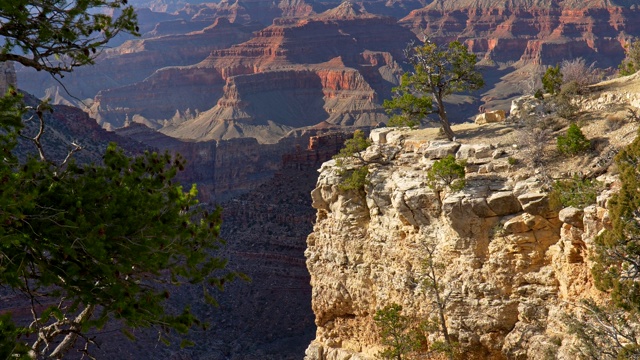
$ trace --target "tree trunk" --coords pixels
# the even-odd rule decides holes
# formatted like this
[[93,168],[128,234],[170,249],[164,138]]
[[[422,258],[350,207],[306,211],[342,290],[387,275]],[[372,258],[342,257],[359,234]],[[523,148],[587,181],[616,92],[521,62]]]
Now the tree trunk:
[[[438,312],[441,328],[442,334],[444,338],[449,350],[448,355],[449,359],[453,359],[453,355],[451,352],[452,348],[452,344],[446,323],[445,312],[446,305],[445,300],[441,297],[439,284],[438,279],[434,265],[431,262],[430,269],[434,286],[433,287],[436,299],[436,304],[438,308]],[[429,255],[433,257],[433,254]]]
[[438,114],[441,126],[444,132],[448,139],[448,140],[453,141],[455,134],[452,129],[449,122],[446,112],[444,108],[444,104],[441,96],[436,94],[435,101],[436,99],[436,104],[438,108]]

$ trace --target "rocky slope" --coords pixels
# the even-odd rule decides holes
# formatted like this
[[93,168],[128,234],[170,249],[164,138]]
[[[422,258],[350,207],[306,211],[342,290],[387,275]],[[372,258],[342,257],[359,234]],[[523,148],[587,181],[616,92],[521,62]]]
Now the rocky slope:
[[[374,130],[371,136],[375,143],[362,155],[377,164],[371,164],[364,195],[340,190],[340,179],[334,160],[323,164],[316,188],[311,194],[317,215],[313,233],[308,237],[306,255],[313,290],[312,303],[318,328],[316,338],[307,349],[305,359],[373,359],[382,348],[373,316],[377,310],[391,303],[402,304],[405,315],[425,320],[433,314],[433,299],[421,281],[425,270],[422,264],[430,249],[435,249],[434,260],[444,266],[439,278],[451,296],[446,308],[447,325],[451,334],[461,345],[466,358],[491,359],[573,359],[572,346],[574,341],[568,334],[561,316],[574,312],[580,299],[601,296],[594,287],[590,272],[590,258],[594,237],[607,225],[606,198],[616,187],[615,178],[606,173],[598,178],[609,188],[598,199],[598,203],[583,209],[558,209],[550,207],[547,181],[543,175],[523,165],[527,160],[526,150],[518,140],[525,133],[511,124],[460,127],[458,142],[435,140],[435,133],[384,129]],[[613,153],[633,139],[638,124],[630,123],[614,131],[607,127],[606,113],[638,104],[640,86],[627,86],[630,78],[604,86],[605,92],[597,96],[591,95],[583,100],[585,132],[600,145],[588,157],[568,159],[552,155],[546,171],[553,178],[566,178],[573,171],[600,173]],[[460,192],[434,191],[427,186],[427,171],[435,161],[449,154],[466,161],[466,187]],[[546,151],[553,154],[553,145]]]

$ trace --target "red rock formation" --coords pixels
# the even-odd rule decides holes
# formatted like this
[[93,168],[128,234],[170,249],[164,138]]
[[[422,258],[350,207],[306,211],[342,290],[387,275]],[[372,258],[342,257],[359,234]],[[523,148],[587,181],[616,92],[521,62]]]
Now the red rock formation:
[[[82,99],[94,97],[102,89],[114,89],[115,93],[120,93],[119,87],[126,86],[143,80],[160,68],[175,66],[191,65],[200,61],[208,56],[212,50],[224,48],[247,40],[252,36],[252,32],[260,29],[255,25],[242,25],[229,23],[226,19],[222,18],[213,22],[198,22],[200,30],[184,34],[157,37],[153,38],[130,40],[116,48],[105,51],[94,66],[80,68],[64,77],[64,84],[66,88],[74,97]],[[43,96],[46,88],[59,87],[58,83],[47,74],[26,70],[19,73],[21,88],[31,92],[38,96]],[[71,96],[65,96],[68,101],[76,102]],[[58,91],[64,95],[65,91]]]
[[378,105],[381,100],[389,96],[391,87],[397,84],[400,68],[394,59],[401,57],[402,47],[415,36],[397,25],[394,19],[370,14],[363,9],[348,3],[344,3],[337,8],[300,20],[282,19],[274,21],[274,25],[257,32],[254,38],[242,44],[225,49],[212,51],[209,57],[196,65],[178,68],[162,69],[143,81],[126,88],[103,91],[96,98],[93,110],[98,121],[111,123],[117,126],[123,124],[127,114],[137,114],[162,125],[175,114],[175,110],[198,109],[200,115],[184,123],[174,123],[161,131],[172,136],[191,139],[225,139],[244,136],[256,137],[262,142],[273,143],[292,128],[312,125],[324,120],[341,125],[371,125],[385,120],[386,116]]
[[583,57],[589,61],[597,61],[600,67],[616,66],[624,56],[622,44],[624,36],[640,36],[640,24],[635,20],[640,14],[640,9],[628,2],[610,1],[573,1],[539,0],[532,3],[511,1],[460,1],[438,0],[421,9],[414,11],[400,22],[417,33],[425,33],[437,41],[442,42],[458,39],[466,42],[470,49],[487,59],[504,63],[520,61],[523,65],[528,63],[543,64],[554,64],[563,60]]

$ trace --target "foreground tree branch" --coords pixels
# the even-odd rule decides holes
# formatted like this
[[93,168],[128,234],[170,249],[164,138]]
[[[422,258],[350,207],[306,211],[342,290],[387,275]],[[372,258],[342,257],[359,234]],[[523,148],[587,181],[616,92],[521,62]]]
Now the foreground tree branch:
[[[110,322],[132,337],[131,329],[150,327],[159,329],[159,340],[164,342],[203,324],[191,312],[189,304],[172,304],[170,311],[167,304],[179,287],[188,284],[199,285],[205,303],[216,305],[212,292],[223,288],[224,284],[242,275],[226,269],[227,261],[218,254],[225,243],[219,237],[222,210],[210,208],[198,203],[195,185],[185,192],[175,179],[177,172],[184,169],[185,161],[181,156],[148,152],[135,157],[128,156],[113,143],[107,147],[101,163],[82,165],[74,162],[71,155],[83,148],[75,143],[61,164],[52,164],[47,157],[42,139],[46,129],[46,103],[32,109],[26,107],[17,91],[11,90],[7,96],[0,98],[0,256],[0,284],[24,295],[30,302],[33,320],[30,326],[17,325],[10,313],[0,313],[0,358],[62,358],[84,338],[83,354],[90,357],[89,347],[93,342],[87,333],[102,328]],[[3,42],[0,61],[12,60],[59,77],[76,67],[92,63],[104,44],[120,32],[137,33],[135,13],[125,0],[0,0],[0,38]],[[20,162],[14,150],[21,136],[34,145],[38,156]],[[39,121],[35,136],[21,135],[27,110],[33,110]],[[107,15],[115,11],[121,15],[115,17]]]
[[[127,6],[127,0],[86,0],[80,1],[58,0],[0,0],[0,35],[3,39],[0,61],[14,61],[39,71],[45,71],[58,76],[71,71],[76,67],[93,63],[101,48],[110,40],[121,32],[137,34],[136,14],[131,6]],[[115,18],[107,14],[118,9],[121,15]]]

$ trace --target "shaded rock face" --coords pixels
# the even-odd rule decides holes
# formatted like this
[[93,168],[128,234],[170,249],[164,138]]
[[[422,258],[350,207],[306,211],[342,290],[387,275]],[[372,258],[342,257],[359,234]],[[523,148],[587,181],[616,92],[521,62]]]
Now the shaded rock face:
[[17,79],[15,70],[14,66],[12,62],[0,62],[0,94],[4,95],[10,87],[17,87]]
[[399,22],[413,29],[417,33],[423,32],[438,42],[451,41],[457,39],[465,42],[471,50],[488,60],[503,63],[510,63],[514,62],[542,64],[555,64],[564,60],[582,57],[589,61],[596,61],[599,67],[617,66],[624,57],[623,47],[628,36],[640,36],[640,26],[635,20],[640,13],[640,9],[629,2],[619,1],[608,1],[574,2],[550,0],[540,1],[452,1],[442,0],[433,2],[424,8],[414,11]]
[[[312,305],[318,328],[316,337],[307,350],[305,360],[346,358],[355,359],[374,359],[382,348],[373,317],[377,310],[392,303],[401,304],[405,315],[427,320],[433,312],[433,299],[422,282],[428,246],[435,248],[435,261],[445,265],[439,279],[451,296],[446,308],[447,325],[452,336],[459,341],[466,357],[487,359],[539,359],[546,353],[559,354],[560,358],[570,359],[570,341],[560,315],[571,310],[580,298],[599,295],[592,285],[588,255],[595,235],[603,228],[604,208],[594,205],[581,212],[566,210],[561,217],[549,206],[547,194],[536,177],[523,180],[511,179],[507,159],[514,150],[505,146],[495,157],[495,146],[488,144],[462,144],[413,139],[404,131],[374,130],[371,138],[377,141],[363,154],[364,158],[385,160],[380,164],[370,165],[366,196],[341,190],[338,186],[340,179],[334,160],[323,164],[318,182],[311,195],[317,215],[313,233],[308,238],[305,254],[313,288]],[[434,191],[428,187],[426,172],[436,160],[453,152],[457,158],[467,160],[467,185],[462,192]]]
[[[59,85],[50,75],[30,70],[21,70],[19,75],[22,88],[40,97],[47,95],[56,100],[52,95],[57,92],[59,97],[71,103],[76,101],[73,97],[82,99],[93,98],[100,90],[113,88],[115,95],[124,91],[117,89],[143,80],[159,69],[170,66],[182,66],[194,64],[206,58],[212,50],[225,48],[250,39],[252,32],[261,28],[254,24],[250,25],[233,24],[223,18],[218,20],[196,22],[195,29],[190,29],[188,33],[182,33],[174,28],[168,35],[130,40],[116,48],[106,50],[96,61],[96,65],[79,68],[63,78],[65,87],[73,96],[69,96],[63,89],[58,89]],[[181,23],[194,24],[183,20],[176,20]],[[194,93],[203,89],[193,88]]]
[[284,168],[292,167],[296,168],[319,167],[321,163],[330,159],[342,146],[347,136],[346,133],[328,129],[307,129],[293,133],[274,144],[259,144],[254,138],[242,138],[217,141],[213,140],[197,142],[185,141],[167,136],[143,125],[134,123],[115,131],[122,138],[133,140],[150,148],[181,155],[188,161],[184,171],[178,174],[178,180],[186,186],[197,183],[200,200],[209,203],[222,203],[257,188],[269,181]]
[[[100,163],[108,144],[115,141],[127,154],[132,155],[140,154],[151,147],[139,142],[106,130],[101,127],[83,111],[75,107],[63,105],[52,105],[52,112],[45,112],[44,116],[46,127],[41,141],[47,158],[57,164],[62,162],[73,147],[72,142],[82,147],[81,151],[74,153],[73,158],[77,163]],[[18,142],[16,153],[20,159],[25,160],[27,155],[37,156],[37,150],[32,142],[21,137]],[[39,132],[39,122],[34,120],[24,122],[25,127],[21,130],[21,134],[28,137],[33,137]],[[33,96],[25,93],[24,98],[25,104],[34,108],[41,102]],[[28,117],[36,115],[33,113],[26,113]]]
[[[174,137],[203,140],[250,136],[267,143],[275,142],[294,127],[312,125],[324,120],[340,125],[371,125],[387,119],[379,104],[381,100],[390,96],[391,88],[397,84],[401,68],[394,59],[401,58],[401,47],[397,45],[407,43],[414,35],[396,24],[392,18],[385,18],[360,11],[353,16],[345,9],[341,12],[328,12],[301,20],[279,20],[273,25],[256,33],[255,37],[245,43],[221,50],[213,50],[210,56],[196,65],[161,69],[143,81],[121,88],[101,91],[96,97],[91,112],[100,123],[117,127],[123,125],[129,115],[135,122],[137,117],[156,127],[165,127],[162,132]],[[193,117],[174,121],[176,110],[180,113],[194,111]]]
[[136,332],[137,340],[134,344],[116,331],[99,334],[102,345],[97,354],[125,359],[188,359],[299,360],[314,335],[316,327],[311,309],[311,288],[304,258],[305,238],[312,229],[314,214],[308,194],[314,187],[319,166],[337,152],[347,135],[330,131],[306,138],[308,142],[292,148],[282,158],[276,174],[251,190],[221,203],[224,212],[220,236],[228,242],[223,255],[229,259],[229,267],[247,274],[252,279],[250,283],[239,281],[227,285],[224,292],[214,292],[220,307],[211,307],[202,301],[201,289],[185,287],[171,297],[171,301],[192,303],[191,310],[210,325],[206,330],[194,330],[188,337],[195,342],[195,346],[182,349],[175,343],[168,347],[158,344],[157,334],[152,331]]

